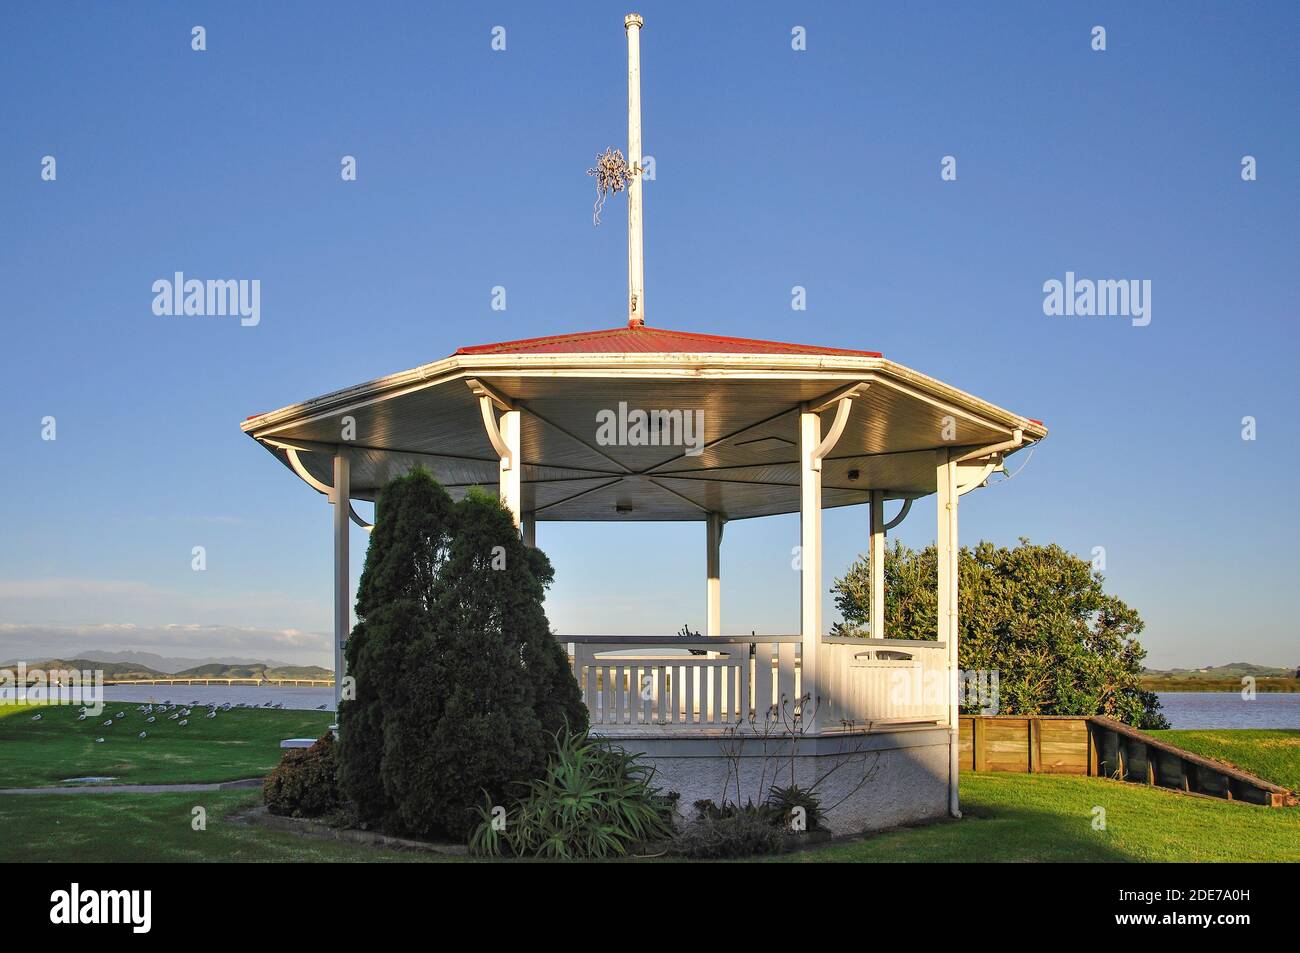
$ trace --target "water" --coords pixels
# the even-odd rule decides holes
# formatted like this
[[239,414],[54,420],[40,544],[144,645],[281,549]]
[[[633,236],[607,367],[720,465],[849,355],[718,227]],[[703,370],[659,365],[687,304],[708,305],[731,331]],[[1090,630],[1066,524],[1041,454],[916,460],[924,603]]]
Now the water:
[[223,685],[111,685],[103,687],[106,702],[160,703],[169,699],[174,703],[222,704],[260,706],[279,703],[286,709],[311,710],[323,705],[331,711],[334,707],[334,688],[330,686],[271,686],[261,687],[248,685],[227,687]]
[[1300,693],[1257,693],[1253,700],[1245,701],[1239,691],[1225,692],[1167,692],[1158,694],[1164,714],[1173,729],[1248,729],[1281,728],[1300,729]]
[[[1300,729],[1300,693],[1258,693],[1253,701],[1243,700],[1239,692],[1176,692],[1159,694],[1164,713],[1174,729],[1246,728],[1285,728]],[[312,710],[323,704],[332,711],[334,704],[333,687],[286,686],[282,687],[157,685],[105,685],[105,700],[140,703],[170,700],[187,704],[195,700],[202,705],[226,703],[261,706],[266,702],[279,703],[286,709]]]

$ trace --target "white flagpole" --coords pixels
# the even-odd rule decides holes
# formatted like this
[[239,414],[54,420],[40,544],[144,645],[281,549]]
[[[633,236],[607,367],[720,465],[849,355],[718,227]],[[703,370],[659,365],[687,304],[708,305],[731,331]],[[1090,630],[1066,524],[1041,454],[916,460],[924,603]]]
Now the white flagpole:
[[628,48],[628,165],[633,173],[628,190],[628,285],[629,289],[628,312],[629,328],[643,325],[645,312],[643,258],[641,147],[640,73],[639,36],[644,20],[639,14],[632,13],[624,17]]

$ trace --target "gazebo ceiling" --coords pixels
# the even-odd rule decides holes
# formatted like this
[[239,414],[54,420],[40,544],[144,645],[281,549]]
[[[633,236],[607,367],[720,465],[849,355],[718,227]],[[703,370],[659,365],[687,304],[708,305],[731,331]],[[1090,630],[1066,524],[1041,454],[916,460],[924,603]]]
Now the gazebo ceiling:
[[[311,477],[330,484],[335,445],[351,446],[351,496],[371,500],[384,483],[419,463],[429,469],[457,498],[474,485],[496,487],[500,467],[469,381],[485,384],[521,411],[522,509],[540,520],[700,520],[711,510],[735,519],[799,511],[799,412],[803,402],[823,400],[858,382],[868,385],[853,402],[846,429],[822,468],[824,507],[866,503],[871,489],[884,489],[891,498],[914,498],[936,491],[933,449],[953,446],[976,448],[1007,441],[1019,429],[1027,444],[1047,435],[1043,424],[996,407],[871,353],[643,328],[624,328],[462,349],[447,359],[245,420],[242,428],[290,466],[287,448],[293,446]],[[674,445],[657,445],[659,433],[647,431],[648,446],[608,441],[608,421],[635,411],[678,411],[702,423],[702,437]],[[343,440],[347,416],[355,421],[353,440]]]

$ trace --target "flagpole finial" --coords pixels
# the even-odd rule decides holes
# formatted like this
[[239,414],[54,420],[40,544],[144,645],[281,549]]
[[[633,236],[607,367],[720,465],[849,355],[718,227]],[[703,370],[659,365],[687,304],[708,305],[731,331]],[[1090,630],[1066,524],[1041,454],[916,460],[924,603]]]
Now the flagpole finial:
[[636,13],[630,13],[625,16],[625,28],[629,28],[634,25],[639,28],[644,25],[644,20],[642,16]]

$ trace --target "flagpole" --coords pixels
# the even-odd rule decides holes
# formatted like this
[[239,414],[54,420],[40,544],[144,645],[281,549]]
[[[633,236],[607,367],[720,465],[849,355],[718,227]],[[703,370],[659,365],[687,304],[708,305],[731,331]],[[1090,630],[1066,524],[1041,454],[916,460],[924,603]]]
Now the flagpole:
[[629,327],[638,327],[644,324],[645,307],[644,286],[642,203],[640,73],[639,37],[644,21],[639,14],[631,13],[624,18],[628,47],[628,163],[632,176],[628,189],[628,321]]

